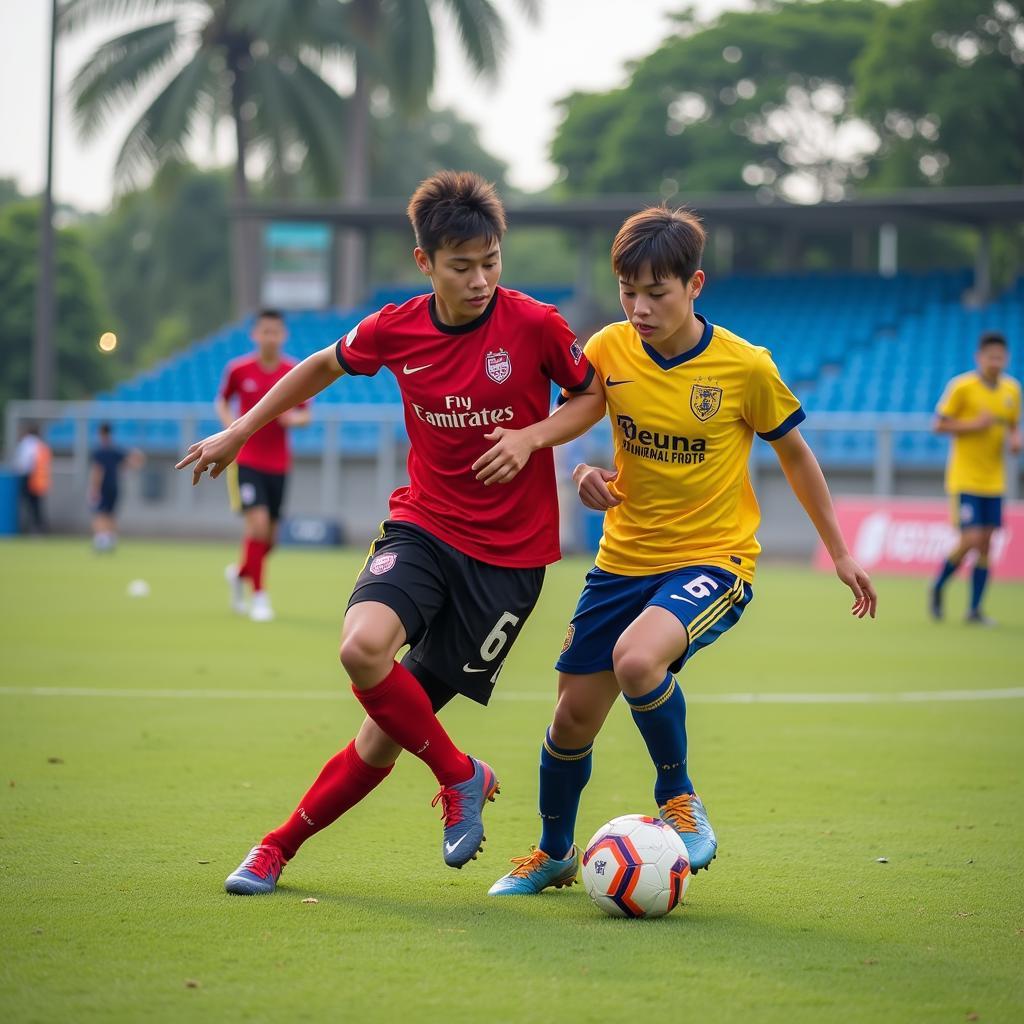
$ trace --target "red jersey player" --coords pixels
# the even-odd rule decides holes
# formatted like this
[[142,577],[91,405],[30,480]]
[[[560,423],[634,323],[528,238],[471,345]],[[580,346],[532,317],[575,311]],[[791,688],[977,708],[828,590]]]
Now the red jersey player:
[[[264,584],[264,561],[275,543],[290,462],[286,428],[307,424],[310,418],[308,409],[303,404],[286,411],[254,432],[238,453],[235,471],[228,476],[233,508],[244,513],[242,549],[239,564],[228,566],[225,573],[231,588],[231,607],[241,614],[248,612],[253,621],[271,621],[274,615]],[[251,331],[256,353],[233,360],[226,369],[215,407],[223,425],[228,428],[236,417],[232,414],[232,401],[237,398],[239,415],[247,414],[297,363],[280,352],[288,334],[283,317],[277,310],[264,309],[256,317]],[[243,586],[247,578],[252,587],[252,607],[247,609]]]
[[[528,425],[547,416],[552,382],[573,393],[589,393],[600,387],[572,332],[555,308],[498,286],[505,215],[494,188],[473,174],[444,171],[420,184],[407,209],[416,235],[415,260],[432,285],[433,293],[370,315],[335,344],[310,357],[285,376],[256,407],[223,432],[191,446],[178,468],[192,464],[195,483],[207,469],[219,476],[253,432],[285,410],[319,392],[343,375],[371,375],[386,367],[400,383],[411,446],[408,464],[410,484],[391,495],[390,513],[358,579],[344,619],[340,657],[367,716],[354,740],[328,762],[289,820],[263,838],[225,883],[229,893],[272,893],[282,868],[306,838],[333,822],[386,777],[403,748],[424,761],[438,778],[444,825],[442,851],[446,864],[460,868],[483,848],[483,803],[497,794],[498,780],[489,766],[457,749],[435,715],[457,693],[486,705],[505,659],[539,596],[545,566],[559,558],[555,480],[550,450],[542,452],[505,488],[486,487],[475,479],[471,464],[491,446],[485,436],[497,425]],[[399,665],[394,657],[407,642],[411,648]]]

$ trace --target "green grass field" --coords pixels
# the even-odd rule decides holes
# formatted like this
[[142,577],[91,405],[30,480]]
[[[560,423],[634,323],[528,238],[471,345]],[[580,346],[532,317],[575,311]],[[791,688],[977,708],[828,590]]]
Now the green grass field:
[[[1023,699],[890,699],[901,693],[1021,687],[1024,587],[995,584],[989,609],[1003,624],[990,632],[925,622],[920,584],[882,579],[880,619],[854,622],[840,584],[805,570],[765,565],[741,626],[686,667],[691,767],[719,834],[720,856],[691,886],[684,906],[660,922],[627,922],[602,917],[579,887],[522,900],[489,900],[486,888],[536,837],[536,764],[554,688],[552,668],[586,563],[571,560],[551,570],[542,601],[507,665],[489,710],[459,702],[443,716],[458,743],[488,758],[502,778],[502,797],[488,811],[486,854],[459,873],[441,864],[433,779],[411,756],[367,802],[305,846],[272,898],[229,898],[221,883],[253,842],[288,813],[323,762],[347,741],[361,717],[335,660],[340,619],[361,553],[282,551],[269,570],[279,621],[261,626],[228,615],[221,571],[234,551],[226,546],[128,543],[113,557],[94,557],[83,541],[1,544],[0,814],[0,1019],[6,1021],[599,1021],[612,1020],[953,1022],[1024,1020]],[[600,739],[580,818],[580,842],[611,815],[651,810],[652,771],[629,717],[620,707]],[[872,699],[831,702],[728,701],[735,694],[860,694]],[[132,578],[150,582],[149,598],[126,596]]]

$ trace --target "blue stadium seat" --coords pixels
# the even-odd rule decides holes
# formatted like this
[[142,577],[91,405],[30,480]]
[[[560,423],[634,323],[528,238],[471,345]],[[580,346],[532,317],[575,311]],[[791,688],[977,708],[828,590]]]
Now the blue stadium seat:
[[[1024,277],[984,308],[967,309],[960,300],[972,281],[969,270],[900,273],[888,279],[865,273],[712,276],[697,306],[701,313],[754,343],[766,346],[811,415],[810,433],[815,412],[931,412],[947,379],[972,367],[977,336],[984,329],[1000,329],[1013,339],[1024,337]],[[163,363],[97,396],[98,406],[111,401],[212,403],[227,361],[250,351],[249,320],[228,325]],[[341,337],[365,316],[388,302],[400,303],[423,291],[422,285],[380,288],[368,304],[357,309],[289,312],[289,354],[300,359]],[[396,405],[400,400],[397,382],[384,372],[373,378],[355,377],[342,381],[317,399],[319,404]],[[874,437],[866,431],[842,435],[818,432],[813,444],[824,459],[847,465],[869,465],[874,457]],[[119,439],[159,451],[177,450],[181,443],[179,426],[171,421],[127,421],[116,424]],[[945,440],[929,435],[908,433],[896,437],[895,454],[899,464],[935,467],[945,458]],[[378,448],[382,426],[353,421],[336,427],[341,454],[369,454]],[[294,434],[295,451],[312,454],[322,451],[327,425],[316,422]],[[56,448],[69,448],[74,437],[71,422],[52,423],[46,434]],[[543,301],[564,305],[572,293],[568,287],[523,289]],[[1010,372],[1019,377],[1024,373],[1024,352],[1019,344],[1013,348]],[[769,447],[759,444],[756,458],[771,457]],[[205,433],[217,428],[212,419],[201,424]],[[404,440],[403,425],[387,427]]]

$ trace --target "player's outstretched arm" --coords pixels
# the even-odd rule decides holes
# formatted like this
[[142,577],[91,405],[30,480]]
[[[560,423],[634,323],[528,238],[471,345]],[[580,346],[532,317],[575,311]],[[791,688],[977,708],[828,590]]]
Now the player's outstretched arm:
[[1022,434],[1019,424],[1014,424],[1009,433],[1007,439],[1007,447],[1011,454],[1018,455],[1022,452]]
[[794,428],[777,441],[771,442],[791,488],[810,518],[833,561],[839,579],[848,586],[855,598],[851,613],[859,618],[876,616],[877,595],[869,576],[850,555],[838,524],[828,486],[816,458],[798,430]]
[[974,433],[986,430],[996,421],[989,411],[982,411],[978,416],[970,419],[959,419],[951,416],[939,415],[933,427],[935,433],[952,435]]
[[604,417],[606,407],[603,387],[596,377],[585,391],[571,396],[549,416],[525,428],[515,430],[498,427],[484,437],[496,443],[472,465],[476,478],[487,486],[511,481],[526,464],[533,452],[543,448],[560,445],[579,437]]
[[308,357],[283,376],[251,410],[231,423],[226,429],[191,445],[184,458],[174,468],[193,467],[193,485],[197,484],[206,470],[211,469],[211,477],[217,478],[236,457],[243,444],[258,430],[285,412],[310,399],[343,375],[344,371],[338,364],[334,344]]

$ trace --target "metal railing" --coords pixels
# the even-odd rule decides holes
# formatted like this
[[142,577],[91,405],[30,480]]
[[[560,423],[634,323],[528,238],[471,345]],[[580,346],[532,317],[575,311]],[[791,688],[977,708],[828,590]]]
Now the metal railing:
[[[5,433],[8,461],[13,455],[19,425],[29,421],[41,424],[70,420],[73,425],[71,452],[72,473],[83,488],[88,474],[90,425],[106,420],[141,423],[172,420],[178,427],[178,450],[184,452],[190,443],[200,438],[200,424],[216,421],[210,403],[11,401],[5,409]],[[811,413],[801,428],[809,433],[870,433],[876,437],[871,473],[874,494],[892,495],[899,461],[896,456],[896,436],[903,434],[930,434],[933,428],[933,416],[916,413]],[[373,424],[392,428],[404,422],[402,406],[396,405],[321,403],[313,406],[313,422],[328,426],[349,423]],[[336,508],[341,482],[343,453],[337,429],[326,429],[321,450],[320,505],[325,514]],[[382,429],[376,451],[368,456],[376,461],[376,498],[382,506],[404,470],[396,464],[400,450],[404,447],[395,429]],[[185,511],[193,500],[189,474],[180,474],[176,500]],[[1009,459],[1007,497],[1015,498],[1019,490],[1019,461]],[[751,474],[757,480],[759,458],[751,459]]]

